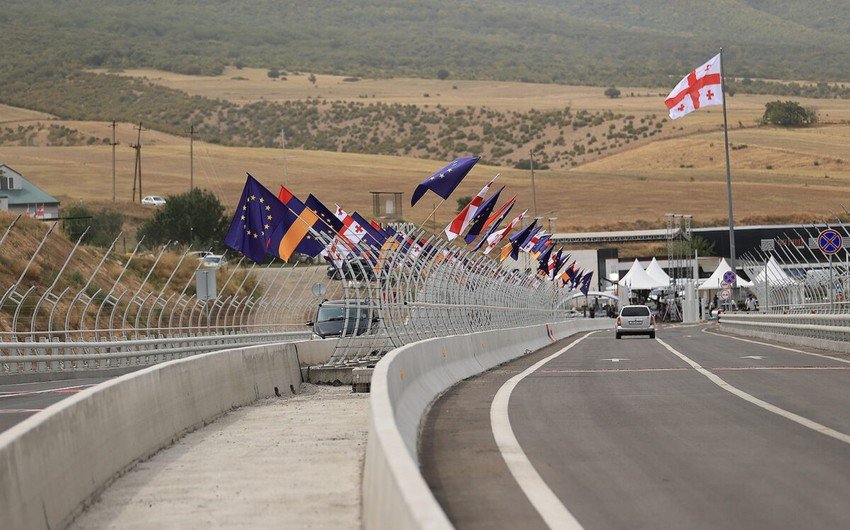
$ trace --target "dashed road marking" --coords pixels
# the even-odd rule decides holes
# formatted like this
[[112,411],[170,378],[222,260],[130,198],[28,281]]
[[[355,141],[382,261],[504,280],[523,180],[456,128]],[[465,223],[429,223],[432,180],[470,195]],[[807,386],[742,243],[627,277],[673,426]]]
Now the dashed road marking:
[[803,426],[841,441],[850,444],[850,435],[837,431],[807,418],[781,408],[762,400],[731,385],[717,375],[706,369],[688,357],[660,339],[654,339],[672,353],[687,363],[695,370],[721,388],[744,400],[773,413],[795,422]]

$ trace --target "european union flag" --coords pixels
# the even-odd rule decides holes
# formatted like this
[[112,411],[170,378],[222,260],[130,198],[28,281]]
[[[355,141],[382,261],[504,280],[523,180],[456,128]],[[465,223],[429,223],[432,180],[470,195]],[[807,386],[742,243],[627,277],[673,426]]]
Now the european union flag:
[[593,274],[592,270],[584,276],[581,281],[580,291],[585,295],[587,295],[590,289],[590,285]]
[[267,246],[269,238],[275,226],[283,220],[286,209],[273,194],[249,174],[248,174],[239,203],[224,242],[229,247],[243,254],[253,261],[258,263],[263,261],[267,252]]
[[492,213],[500,195],[505,186],[502,186],[497,192],[483,202],[474,215],[471,221],[471,225],[467,234],[464,238],[464,241],[469,244],[480,234],[486,221]]
[[415,205],[418,201],[429,189],[444,199],[447,199],[465,176],[480,159],[480,157],[464,157],[456,159],[452,162],[439,170],[426,179],[416,187],[411,198],[411,206]]
[[518,256],[519,248],[524,245],[526,241],[530,238],[531,234],[536,226],[537,220],[536,218],[529,226],[516,234],[510,237],[511,252],[510,254],[513,260],[517,260]]

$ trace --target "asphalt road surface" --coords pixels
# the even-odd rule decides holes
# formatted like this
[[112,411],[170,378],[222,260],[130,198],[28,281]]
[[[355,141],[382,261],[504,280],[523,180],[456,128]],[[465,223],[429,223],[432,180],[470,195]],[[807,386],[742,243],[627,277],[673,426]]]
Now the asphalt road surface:
[[110,377],[91,378],[63,380],[33,383],[9,384],[0,384],[0,432],[4,431],[43,409],[84,389],[112,378]]
[[[850,406],[850,358],[812,355],[711,333],[703,327],[675,327],[658,331],[658,341],[636,336],[615,340],[612,332],[599,332],[562,341],[541,351],[458,384],[436,402],[425,420],[420,456],[424,476],[451,520],[458,528],[543,528],[547,526],[611,528],[850,528]],[[522,372],[571,344],[571,348],[521,376]]]

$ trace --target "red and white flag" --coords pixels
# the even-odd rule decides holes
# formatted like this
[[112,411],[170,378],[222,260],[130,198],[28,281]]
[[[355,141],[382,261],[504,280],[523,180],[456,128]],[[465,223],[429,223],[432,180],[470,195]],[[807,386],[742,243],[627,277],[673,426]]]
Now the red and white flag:
[[480,191],[457,215],[445,228],[446,237],[450,241],[456,238],[468,228],[478,209],[483,202],[490,188],[496,179],[495,178],[487,184]]
[[488,254],[506,237],[509,235],[514,226],[515,226],[521,222],[528,210],[525,210],[511,221],[505,228],[494,231],[487,239],[487,246],[483,253]]
[[671,119],[676,119],[706,106],[719,105],[723,104],[723,98],[720,55],[718,54],[701,66],[691,72],[677,84],[668,96],[665,101]]

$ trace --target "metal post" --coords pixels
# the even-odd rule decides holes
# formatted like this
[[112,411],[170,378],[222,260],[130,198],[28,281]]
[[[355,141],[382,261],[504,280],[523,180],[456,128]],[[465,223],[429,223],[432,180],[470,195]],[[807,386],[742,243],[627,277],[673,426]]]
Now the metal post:
[[536,196],[535,176],[534,171],[534,163],[533,150],[530,150],[530,167],[531,173],[532,193],[533,210],[534,216],[536,219],[538,215]]
[[724,66],[723,53],[723,49],[720,47],[720,70],[723,98],[724,137],[725,156],[726,166],[726,176],[728,207],[729,235],[730,239],[730,266],[733,272],[736,272],[736,255],[734,231],[733,198],[732,194],[731,181],[730,152],[728,133],[727,104],[726,105],[727,93],[725,85],[725,77],[723,73]]

